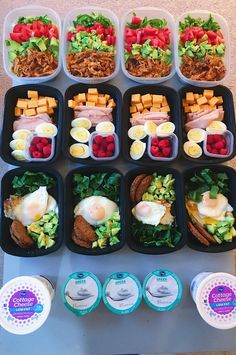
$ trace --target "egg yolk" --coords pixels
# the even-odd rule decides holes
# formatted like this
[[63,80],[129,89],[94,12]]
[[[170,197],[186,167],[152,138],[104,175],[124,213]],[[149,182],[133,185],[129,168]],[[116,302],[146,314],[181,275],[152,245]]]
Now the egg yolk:
[[89,213],[90,217],[94,220],[97,221],[101,220],[105,218],[105,210],[103,206],[96,204],[92,205],[89,209]]

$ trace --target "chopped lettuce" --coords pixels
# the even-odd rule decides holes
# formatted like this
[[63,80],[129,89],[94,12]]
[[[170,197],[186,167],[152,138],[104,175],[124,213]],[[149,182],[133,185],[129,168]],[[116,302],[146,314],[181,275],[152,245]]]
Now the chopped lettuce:
[[81,25],[85,27],[89,27],[93,26],[95,22],[98,22],[102,24],[104,28],[108,28],[112,24],[111,20],[107,17],[106,17],[101,14],[97,14],[93,13],[89,15],[88,14],[84,14],[78,15],[75,21],[73,21],[73,23],[75,27],[79,25]]
[[41,186],[46,186],[48,190],[49,189],[55,186],[55,179],[41,172],[37,172],[37,173],[29,171],[25,171],[25,173],[24,174],[19,176],[15,176],[12,182],[12,186],[14,191],[14,194],[18,196],[22,196],[28,193],[34,192],[35,191]]
[[43,15],[45,16],[28,17],[24,17],[24,16],[19,17],[17,23],[20,24],[30,24],[34,22],[35,21],[40,21],[44,23],[45,24],[52,24],[52,19],[51,21],[47,15]]
[[[126,26],[132,29],[143,28],[147,26],[149,26],[160,29],[164,28],[167,24],[167,21],[164,19],[157,18],[153,19],[149,19],[146,17],[144,17],[144,18],[140,23],[136,24],[134,24],[127,22]],[[133,16],[136,16],[135,12],[134,14],[133,12]]]
[[197,27],[201,27],[205,30],[210,30],[215,32],[220,29],[220,25],[215,21],[214,20],[211,14],[210,14],[208,18],[208,19],[205,20],[200,18],[194,18],[190,16],[186,16],[184,19],[184,20],[179,22],[179,28],[180,32],[184,32],[186,29],[187,28],[197,26]]

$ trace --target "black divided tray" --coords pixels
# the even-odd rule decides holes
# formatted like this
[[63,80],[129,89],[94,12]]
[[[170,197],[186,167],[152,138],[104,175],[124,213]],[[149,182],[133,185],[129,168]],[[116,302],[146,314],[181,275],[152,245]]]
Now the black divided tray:
[[[125,240],[125,236],[126,232],[125,227],[124,200],[124,179],[122,173],[118,170],[114,168],[108,167],[80,167],[70,171],[65,180],[64,190],[65,192],[65,239],[66,245],[72,252],[80,254],[91,255],[102,255],[114,252],[120,249],[124,246]],[[75,244],[72,239],[72,235],[74,220],[74,209],[76,205],[79,201],[73,194],[73,176],[76,172],[86,176],[96,173],[101,173],[112,173],[116,172],[121,174],[120,195],[119,209],[120,213],[121,225],[120,238],[120,242],[115,245],[106,247],[102,249],[98,248],[91,249],[87,249]]]
[[[217,86],[208,88],[214,90],[215,96],[223,96],[223,103],[224,113],[225,113],[223,122],[226,124],[228,130],[231,131],[234,137],[234,148],[232,153],[229,157],[225,158],[224,157],[220,158],[214,158],[206,156],[203,151],[202,157],[197,158],[192,158],[187,155],[184,151],[182,145],[181,149],[183,157],[188,160],[194,163],[205,164],[215,164],[224,162],[229,160],[233,158],[236,154],[236,141],[235,143],[236,135],[236,128],[234,107],[233,96],[230,90],[224,86],[221,85]],[[181,118],[183,137],[183,144],[188,140],[187,135],[185,131],[184,126],[186,119],[186,115],[183,108],[182,104],[182,100],[185,96],[187,92],[191,92],[201,94],[203,93],[204,89],[196,86],[187,85],[179,90],[179,94],[181,101]],[[201,146],[203,150],[203,143],[200,143]]]
[[[126,238],[128,246],[133,250],[140,253],[149,254],[165,254],[173,252],[180,249],[185,245],[186,241],[185,233],[186,234],[183,194],[183,189],[181,175],[175,169],[167,167],[146,167],[144,168],[137,168],[132,170],[125,175],[125,196],[126,202],[125,206],[126,226],[126,232],[127,230]],[[137,241],[133,238],[132,234],[131,225],[133,217],[131,211],[134,205],[131,201],[130,196],[130,188],[133,181],[136,176],[140,174],[151,174],[156,173],[163,175],[172,174],[175,179],[175,183],[174,185],[176,193],[176,200],[172,206],[172,213],[176,218],[177,225],[182,235],[180,242],[173,248],[165,246],[157,247],[146,247],[142,245]]]
[[[1,184],[1,227],[0,244],[4,252],[15,256],[26,257],[33,257],[46,255],[52,253],[60,248],[63,240],[63,207],[63,183],[62,178],[58,172],[53,169],[44,167],[37,167],[30,165],[30,166],[18,168],[9,171],[3,176]],[[28,249],[21,248],[13,241],[10,235],[9,229],[12,222],[11,218],[6,218],[4,214],[4,208],[3,206],[4,200],[8,198],[13,193],[12,184],[13,177],[23,175],[24,171],[38,172],[42,172],[52,177],[56,180],[56,184],[54,188],[48,190],[48,193],[54,197],[57,202],[59,211],[59,226],[57,232],[56,243],[52,247],[47,249],[41,248],[26,248]]]
[[[115,159],[108,161],[99,160],[95,160],[90,157],[86,159],[72,157],[70,154],[69,149],[72,144],[77,143],[70,135],[71,126],[71,122],[74,118],[74,110],[68,107],[68,100],[73,99],[73,95],[74,96],[80,93],[87,93],[89,88],[97,88],[99,93],[104,94],[109,94],[114,100],[117,106],[112,110],[113,122],[115,126],[115,131],[120,139],[121,119],[122,97],[120,90],[116,87],[112,85],[108,84],[86,84],[78,83],[80,84],[75,84],[68,87],[65,93],[65,118],[63,130],[63,153],[65,157],[73,162],[83,164],[96,165],[100,164],[109,163],[117,159],[119,156]],[[92,127],[90,131],[92,133]]]
[[[125,159],[129,162],[134,163],[138,165],[148,166],[159,165],[167,165],[171,164],[178,159],[181,150],[182,142],[182,130],[180,118],[180,102],[178,92],[171,88],[166,86],[160,85],[154,85],[150,84],[148,85],[141,85],[133,87],[129,89],[124,93],[123,98],[123,106],[122,129],[122,140],[121,138],[122,146],[122,152]],[[178,138],[178,153],[175,159],[168,161],[160,161],[151,159],[148,155],[146,145],[146,150],[142,158],[138,160],[133,160],[130,156],[130,147],[133,141],[128,136],[128,131],[131,126],[130,121],[131,116],[129,111],[131,103],[131,98],[132,94],[139,94],[143,95],[148,93],[153,94],[165,95],[169,104],[170,108],[170,121],[175,124],[175,133]],[[148,142],[148,136],[142,142]]]
[[[15,86],[9,89],[5,95],[3,113],[3,121],[1,135],[0,153],[3,160],[8,163],[12,165],[21,166],[44,165],[48,165],[55,161],[59,156],[61,148],[61,142],[63,119],[64,112],[63,105],[63,97],[60,91],[50,86],[35,84],[27,84],[23,85]],[[15,119],[14,110],[18,98],[27,98],[27,90],[34,90],[38,91],[40,96],[47,96],[54,97],[58,102],[57,108],[55,108],[55,113],[53,117],[53,121],[56,125],[58,129],[57,137],[56,135],[55,140],[55,151],[54,155],[51,160],[38,162],[23,161],[19,161],[12,157],[11,153],[12,151],[9,144],[12,139],[14,117]]]
[[[229,178],[228,182],[229,188],[229,193],[227,197],[229,201],[229,203],[233,208],[234,212],[233,213],[235,216],[236,206],[236,171],[232,168],[222,165],[213,165],[211,166],[204,165],[200,166],[196,166],[186,170],[183,174],[183,181],[186,186],[186,182],[197,172],[205,168],[209,168],[213,171],[218,173],[219,172],[225,172]],[[187,245],[191,248],[198,251],[209,253],[216,253],[225,252],[236,248],[236,238],[234,238],[232,242],[224,242],[220,244],[205,246],[198,241],[191,233],[186,226],[187,231]],[[185,220],[187,221],[189,220],[188,215],[185,208],[185,216],[186,216]]]

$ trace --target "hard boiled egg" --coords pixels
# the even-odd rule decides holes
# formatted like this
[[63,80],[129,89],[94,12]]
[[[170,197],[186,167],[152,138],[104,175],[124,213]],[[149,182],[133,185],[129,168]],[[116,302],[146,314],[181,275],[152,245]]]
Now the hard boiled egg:
[[16,130],[13,134],[12,137],[14,140],[18,139],[27,140],[31,140],[32,136],[33,136],[32,132],[26,129],[18,129],[20,130]]
[[206,134],[206,131],[204,129],[198,128],[192,128],[194,129],[190,129],[187,135],[188,140],[192,142],[198,143],[202,142],[205,138]]
[[57,128],[54,124],[45,122],[46,123],[42,123],[36,126],[35,131],[39,137],[43,137],[50,138],[55,137],[57,134]]
[[165,122],[157,126],[156,133],[156,135],[162,137],[171,135],[175,130],[175,126],[173,122]]
[[76,216],[81,215],[89,224],[95,226],[100,225],[104,223],[111,218],[112,214],[117,211],[118,211],[118,207],[116,203],[105,197],[101,196],[91,196],[89,197],[84,199],[77,204],[74,210],[75,217]]
[[71,126],[74,127],[80,127],[84,128],[88,130],[91,128],[92,124],[90,120],[88,118],[84,117],[79,117],[81,118],[77,118],[73,120],[72,119]]
[[144,129],[147,135],[151,136],[152,137],[156,136],[157,125],[152,121],[148,121],[150,120],[146,121],[144,125]]
[[216,198],[210,198],[210,192],[208,191],[203,194],[203,198],[201,202],[197,204],[198,211],[200,215],[206,217],[210,217],[217,220],[223,220],[227,211],[228,211],[232,212],[233,208],[228,204],[228,199],[222,194],[217,194]]
[[165,215],[166,209],[166,207],[160,203],[147,201],[140,201],[132,210],[132,212],[135,218],[145,224],[148,224],[156,226],[160,224],[161,218]]
[[90,135],[89,131],[86,129],[82,127],[75,127],[70,130],[70,134],[75,141],[82,143],[87,143],[89,139]]
[[139,140],[135,140],[131,145],[130,150],[130,155],[133,160],[139,160],[144,154],[146,147],[146,143],[143,142]]
[[23,161],[27,160],[27,157],[25,151],[19,150],[16,150],[12,151],[11,155],[17,160],[19,161]]
[[199,144],[195,143],[196,142],[186,141],[183,146],[184,150],[185,153],[189,156],[193,158],[199,158],[202,154],[202,149]]
[[23,139],[14,139],[16,140],[12,140],[9,145],[12,150],[20,150],[22,151],[26,149],[27,145],[27,141]]
[[135,125],[137,126],[132,126],[128,131],[128,135],[130,139],[135,140],[140,140],[146,137],[147,134],[146,133],[144,127],[144,125]]
[[219,121],[212,121],[206,129],[207,132],[212,132],[223,133],[227,130],[227,126],[223,122]]
[[70,146],[70,152],[71,156],[75,157],[76,158],[83,158],[81,159],[88,158],[90,155],[89,149],[88,145],[79,143],[76,143]]
[[100,134],[105,134],[105,133],[109,134],[113,134],[115,131],[115,127],[113,123],[108,121],[103,121],[105,122],[101,122],[96,125],[96,131]]

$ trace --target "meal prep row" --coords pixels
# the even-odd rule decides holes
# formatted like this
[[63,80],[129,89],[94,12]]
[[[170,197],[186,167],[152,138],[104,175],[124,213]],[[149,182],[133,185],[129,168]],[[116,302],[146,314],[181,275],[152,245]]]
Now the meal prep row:
[[230,67],[230,43],[228,25],[222,16],[205,11],[195,11],[183,14],[176,22],[169,12],[156,8],[136,8],[124,15],[120,25],[118,19],[112,11],[106,9],[88,7],[75,9],[66,15],[62,30],[61,19],[52,9],[36,7],[30,9],[26,7],[12,10],[5,19],[4,30],[4,63],[7,74],[14,78],[28,79],[41,81],[48,80],[57,75],[61,68],[62,64],[65,72],[70,78],[84,82],[96,82],[109,80],[118,74],[120,61],[124,74],[128,77],[139,82],[148,82],[152,80],[156,83],[169,79],[176,71],[181,79],[190,84],[202,84],[213,85],[220,82],[228,76]]

